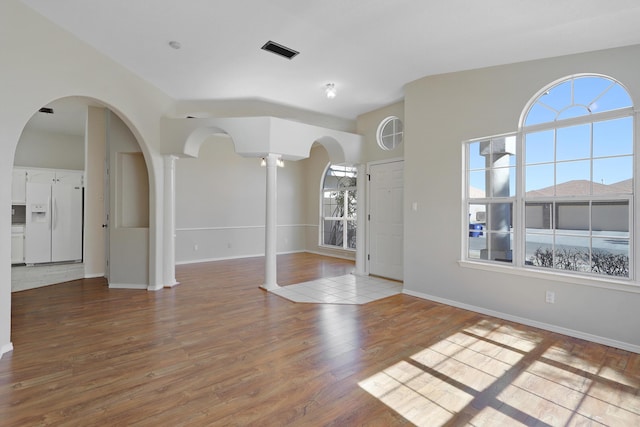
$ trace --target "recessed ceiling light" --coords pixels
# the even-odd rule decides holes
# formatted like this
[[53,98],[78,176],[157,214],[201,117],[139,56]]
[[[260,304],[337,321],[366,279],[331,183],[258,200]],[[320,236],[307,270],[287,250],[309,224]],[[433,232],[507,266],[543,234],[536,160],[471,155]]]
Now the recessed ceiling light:
[[172,48],[177,50],[181,48],[181,43],[177,41],[173,40],[171,41],[169,41],[168,45]]

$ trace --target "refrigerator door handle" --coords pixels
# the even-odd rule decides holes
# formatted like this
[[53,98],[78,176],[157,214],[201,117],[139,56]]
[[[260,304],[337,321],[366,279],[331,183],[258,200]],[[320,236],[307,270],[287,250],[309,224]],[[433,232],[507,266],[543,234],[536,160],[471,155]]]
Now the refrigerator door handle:
[[51,204],[52,208],[52,211],[51,216],[52,214],[51,223],[51,228],[54,229],[56,228],[57,214],[56,215],[57,207],[56,198],[54,197],[53,196]]

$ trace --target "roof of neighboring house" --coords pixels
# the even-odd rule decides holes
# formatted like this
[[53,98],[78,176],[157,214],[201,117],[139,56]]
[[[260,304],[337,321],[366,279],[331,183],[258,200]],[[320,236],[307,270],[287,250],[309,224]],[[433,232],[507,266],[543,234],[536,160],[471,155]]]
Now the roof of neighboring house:
[[[626,180],[611,184],[603,184],[586,180],[574,180],[547,187],[541,189],[528,191],[526,194],[527,197],[548,197],[557,196],[588,195],[592,194],[597,195],[613,194],[628,193],[632,193],[632,179]],[[594,191],[591,194],[591,185]]]
[[[586,195],[626,194],[632,193],[633,189],[632,179],[629,179],[610,184],[603,184],[586,180],[574,180],[535,190],[528,191],[525,197],[542,197]],[[485,191],[475,187],[469,187],[469,198],[485,198]],[[593,193],[591,193],[591,186],[593,186]]]
[[481,189],[474,187],[469,187],[469,192],[468,197],[471,198],[484,198],[485,196],[485,191]]

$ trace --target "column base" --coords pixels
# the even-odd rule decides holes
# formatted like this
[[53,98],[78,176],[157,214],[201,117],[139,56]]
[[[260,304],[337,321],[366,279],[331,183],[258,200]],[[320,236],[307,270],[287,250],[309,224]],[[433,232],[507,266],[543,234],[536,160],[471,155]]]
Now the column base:
[[281,288],[280,287],[280,286],[276,284],[263,284],[259,287],[262,289],[268,291]]
[[173,281],[175,282],[165,285],[164,284],[164,288],[170,288],[175,287],[175,286],[180,284],[181,283],[177,281]]

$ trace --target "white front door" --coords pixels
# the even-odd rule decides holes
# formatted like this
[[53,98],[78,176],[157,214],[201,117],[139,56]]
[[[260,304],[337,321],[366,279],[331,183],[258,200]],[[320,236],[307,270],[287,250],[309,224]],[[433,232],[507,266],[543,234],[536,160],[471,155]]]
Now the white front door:
[[403,281],[403,235],[404,231],[403,216],[403,207],[404,165],[403,161],[394,161],[387,163],[373,164],[369,166],[369,257],[369,274]]

